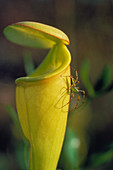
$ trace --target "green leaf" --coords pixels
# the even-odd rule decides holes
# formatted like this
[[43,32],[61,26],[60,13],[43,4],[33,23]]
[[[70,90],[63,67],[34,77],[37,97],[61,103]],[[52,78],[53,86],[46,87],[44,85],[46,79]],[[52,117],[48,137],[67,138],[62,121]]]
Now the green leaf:
[[0,152],[0,170],[10,170],[11,168],[11,164],[10,161],[11,163],[9,155],[6,156],[6,154],[1,154]]
[[90,81],[89,76],[89,64],[87,60],[85,60],[82,65],[81,67],[80,74],[81,79],[84,84],[84,85],[86,88],[88,92],[88,94],[92,99],[95,95],[95,92],[93,87]]
[[78,150],[80,145],[80,141],[79,140],[75,134],[72,130],[73,129],[67,128],[65,138],[63,147],[59,163],[59,168],[61,165],[62,164],[65,170],[74,169],[78,168],[77,167],[78,157]]
[[[22,136],[23,142],[24,140],[25,148],[24,146],[25,152],[25,161],[27,169],[28,169],[29,165],[30,153],[30,146],[29,142],[25,137],[22,131],[19,121],[16,111],[15,112],[14,108],[7,104],[5,104],[5,108],[11,117],[14,123],[15,123],[19,130]],[[20,146],[22,145],[19,145],[20,149],[16,150],[17,152],[17,156],[19,157],[17,157],[20,163],[18,164],[22,164],[22,167],[24,162],[23,159],[21,163],[21,157],[19,160],[20,154],[22,157],[22,148]]]
[[22,130],[18,117],[16,112],[13,107],[7,104],[4,105],[4,106],[6,110],[9,114],[12,119],[12,120],[18,128],[20,133],[22,137],[24,142],[26,143],[24,144],[28,143],[28,141],[25,137]]
[[23,142],[18,142],[20,143],[16,143],[15,148],[15,152],[14,153],[16,161],[17,162],[20,169],[23,170],[27,170],[26,164],[25,163],[24,150],[25,147]]
[[108,87],[110,84],[112,76],[112,71],[110,66],[108,65],[106,65],[103,70],[100,77],[99,78],[99,79],[96,84],[95,86],[95,90],[97,91],[101,91],[101,92],[108,88]]
[[25,157],[25,161],[27,169],[28,170],[29,170],[30,156],[30,144],[28,140],[26,140],[24,150]]
[[113,150],[112,149],[108,151],[103,153],[97,154],[92,155],[91,160],[91,166],[96,166],[94,167],[102,165],[112,160],[113,158]]
[[24,66],[26,74],[28,75],[32,74],[35,69],[34,63],[33,62],[32,57],[30,53],[31,52],[25,51],[23,56],[24,60]]
[[11,105],[5,104],[4,106],[6,110],[9,114],[13,121],[20,130],[21,128],[17,114],[13,107],[9,106]]

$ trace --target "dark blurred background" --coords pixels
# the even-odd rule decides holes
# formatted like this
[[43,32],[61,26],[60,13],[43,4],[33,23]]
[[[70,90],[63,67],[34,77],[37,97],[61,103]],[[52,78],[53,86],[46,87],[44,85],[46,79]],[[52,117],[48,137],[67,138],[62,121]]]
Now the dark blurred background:
[[[17,160],[14,156],[15,149],[14,145],[14,141],[18,143],[18,141],[20,138],[16,131],[14,127],[12,129],[13,123],[11,119],[3,104],[7,104],[11,106],[16,110],[15,101],[15,79],[21,76],[25,76],[24,64],[23,59],[23,55],[27,50],[32,56],[36,67],[43,59],[48,51],[39,49],[32,49],[16,45],[6,40],[3,34],[3,30],[7,25],[12,24],[16,22],[23,21],[34,21],[43,23],[54,26],[64,31],[68,36],[70,40],[70,44],[68,47],[72,55],[72,61],[71,65],[79,71],[82,63],[87,59],[90,64],[90,79],[93,85],[94,85],[106,64],[113,68],[113,0],[44,0],[0,0],[0,170],[10,170],[7,168],[21,170],[18,166]],[[101,97],[86,105],[82,111],[78,112],[70,117],[69,121],[69,125],[79,137],[81,141],[81,147],[79,153],[79,162],[83,162],[86,156],[91,152],[95,152],[111,142],[113,139],[113,91]],[[81,81],[80,88],[85,89],[85,88]],[[87,90],[86,93],[87,96]]]

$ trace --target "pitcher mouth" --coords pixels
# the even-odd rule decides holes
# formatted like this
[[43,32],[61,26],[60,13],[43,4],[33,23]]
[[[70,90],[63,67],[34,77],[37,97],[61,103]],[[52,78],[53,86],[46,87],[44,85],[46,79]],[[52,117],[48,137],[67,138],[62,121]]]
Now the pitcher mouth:
[[35,70],[30,76],[24,77],[22,77],[15,80],[16,84],[20,83],[29,82],[33,82],[41,80],[45,80],[49,78],[51,78],[60,74],[65,70],[67,69],[70,64],[71,60],[71,56],[70,53],[67,48],[64,44],[58,44],[56,45],[50,50],[48,54],[40,65]]

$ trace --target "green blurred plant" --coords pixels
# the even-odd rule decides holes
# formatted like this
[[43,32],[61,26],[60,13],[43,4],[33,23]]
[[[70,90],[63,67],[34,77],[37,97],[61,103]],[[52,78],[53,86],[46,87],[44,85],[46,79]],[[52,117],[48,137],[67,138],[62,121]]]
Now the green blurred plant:
[[35,69],[35,66],[32,59],[31,53],[29,51],[25,51],[23,55],[24,62],[24,66],[26,74],[27,75],[29,75],[33,73]]
[[21,170],[26,170],[24,169],[28,170],[29,168],[30,151],[30,145],[28,141],[25,137],[21,128],[21,126],[16,112],[14,108],[7,104],[4,105],[4,106],[6,110],[10,116],[12,120],[13,124],[12,128],[11,126],[12,132],[13,135],[13,129],[16,127],[18,130],[20,134],[21,138],[21,142],[19,144],[15,144],[15,150],[14,154],[16,159],[18,163],[18,165]]
[[95,168],[107,163],[110,163],[108,162],[112,161],[113,157],[113,145],[111,148],[110,146],[106,152],[105,151],[100,153],[92,154],[90,159],[89,162],[90,166]]
[[78,139],[77,137],[73,131],[70,127],[67,127],[66,134],[63,147],[62,150],[62,151],[59,162],[59,167],[62,169],[67,170],[74,169],[78,169],[78,151],[80,143],[79,137]]
[[[105,66],[97,80],[97,81],[94,86],[92,84],[90,80],[90,76],[89,63],[87,60],[85,60],[82,65],[80,70],[80,74],[81,80],[83,83],[86,89],[87,93],[87,100],[86,105],[88,101],[89,102],[93,102],[91,101],[94,100],[102,96],[107,94],[108,93],[113,91],[113,86],[112,73],[112,69],[108,64]],[[81,169],[85,169],[87,170],[93,168],[97,168],[104,169],[104,165],[107,169],[108,166],[113,167],[111,162],[113,158],[113,145],[110,145],[105,152],[105,147],[101,153],[100,151],[96,153],[91,153],[86,159],[86,160],[81,168]],[[113,142],[112,140],[111,143]]]
[[90,72],[89,67],[89,62],[86,60],[85,60],[82,65],[80,71],[80,76],[83,83],[87,91],[89,99],[93,99],[100,96],[100,95],[104,95],[106,93],[111,91],[112,90],[113,90],[112,72],[112,70],[110,66],[108,65],[105,66],[101,74],[98,79],[99,80],[95,83],[94,88],[90,80],[89,73]]

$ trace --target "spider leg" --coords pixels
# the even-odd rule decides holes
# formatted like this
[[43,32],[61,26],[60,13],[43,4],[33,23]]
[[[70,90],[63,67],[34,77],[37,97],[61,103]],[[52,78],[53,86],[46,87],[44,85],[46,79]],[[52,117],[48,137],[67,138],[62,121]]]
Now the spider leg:
[[79,83],[78,79],[78,76],[76,76],[77,78],[76,80],[72,75],[68,75],[70,76],[61,76],[64,77],[70,77],[70,79],[73,79],[75,83]]
[[75,86],[77,86],[80,82],[78,80],[74,79]]
[[74,109],[70,110],[71,111],[75,111],[73,110],[77,109],[80,99],[80,96],[78,95],[76,106],[75,105]]
[[65,92],[61,93],[59,94],[61,95],[59,95],[55,104],[55,108],[59,109],[63,107],[58,105],[60,104],[59,103],[62,101],[64,101],[67,94],[67,91],[66,93],[67,89],[64,87],[66,90],[63,91]]
[[80,100],[80,96],[78,95],[77,101],[76,105],[74,109],[76,109],[78,106]]
[[70,94],[72,95],[68,103],[67,103],[60,108],[62,108],[68,104],[70,103],[74,96],[74,93]]
[[83,90],[79,90],[79,93],[80,91],[83,95],[83,104],[85,101],[85,91]]
[[[69,90],[70,92],[68,93],[68,95],[70,95],[70,93],[71,93],[72,96],[72,93],[71,90],[73,86],[73,84],[72,85],[70,85],[70,87],[67,88],[66,87],[64,87],[60,90],[60,96],[56,104],[55,104],[55,107],[57,107],[58,103],[63,99],[63,103],[65,99],[65,97],[67,94],[66,94],[67,92],[66,91]],[[72,100],[72,97],[71,98],[68,103],[64,104],[64,105],[62,104],[63,106],[59,107],[62,108],[67,105],[67,104],[70,103],[71,100]],[[64,91],[63,92],[61,92],[64,89]],[[63,98],[64,98],[64,99]]]
[[61,76],[64,77],[70,77],[71,80],[72,78],[72,82],[73,80],[75,87],[78,83],[79,84],[78,78],[78,74],[77,70],[75,70],[76,76],[76,80],[72,75],[68,76]]
[[71,90],[74,85],[73,83],[72,85],[69,86],[71,87],[66,88],[64,87],[62,88],[65,88],[65,91],[64,90],[62,94],[61,92],[62,96],[67,90]]
[[83,96],[83,100],[82,103],[86,102],[85,101],[85,91],[83,90],[79,90],[79,87],[77,87],[78,83],[79,85],[78,74],[77,70],[73,70],[75,71],[75,79],[72,75],[66,76],[61,76],[64,77],[70,77],[71,81],[72,79],[72,84],[69,86],[71,87],[65,88],[65,91],[61,94],[63,94],[67,91],[66,90],[70,90],[71,94],[71,98],[70,98],[69,102],[63,105],[62,108],[68,104],[70,103],[73,98],[75,94],[76,93],[77,93],[77,97],[78,95],[76,105],[74,108],[75,109],[69,110],[71,111],[76,109],[76,107],[77,109],[79,104],[80,98],[79,92],[80,94],[81,92]]
[[[62,95],[69,89],[65,87],[64,87],[60,90],[60,94]],[[64,91],[62,93],[61,91],[64,89]]]
[[78,73],[76,69],[75,72],[76,78],[78,81]]
[[77,82],[78,80],[78,71],[71,66],[71,68],[74,70],[76,78]]

